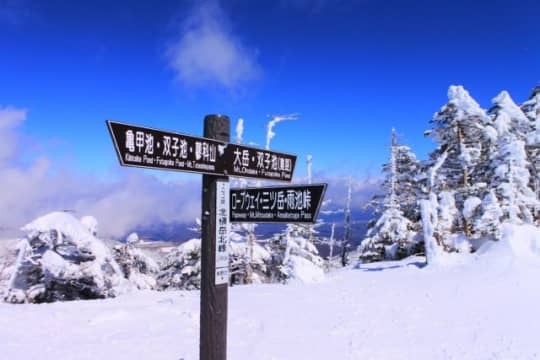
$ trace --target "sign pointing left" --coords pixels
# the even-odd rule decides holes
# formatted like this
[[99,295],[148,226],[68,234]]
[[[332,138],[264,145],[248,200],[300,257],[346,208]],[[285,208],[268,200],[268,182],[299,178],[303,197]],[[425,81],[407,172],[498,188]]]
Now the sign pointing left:
[[106,121],[121,165],[157,169],[184,171],[217,175],[223,175],[215,169],[219,151],[223,151],[225,143],[219,141],[176,133],[166,132],[155,129]]
[[180,171],[217,175],[245,177],[291,182],[297,156],[288,154],[239,145],[216,140],[132,125],[107,120],[107,125],[110,133],[121,165],[156,169]]

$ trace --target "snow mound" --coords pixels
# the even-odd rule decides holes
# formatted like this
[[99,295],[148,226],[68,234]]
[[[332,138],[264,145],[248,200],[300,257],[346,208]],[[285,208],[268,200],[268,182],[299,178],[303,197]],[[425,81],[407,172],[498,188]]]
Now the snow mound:
[[305,283],[316,283],[321,282],[325,280],[324,269],[305,258],[300,256],[291,255],[288,260],[283,271],[287,272],[288,277],[288,281],[298,282]]
[[505,248],[511,250],[511,254],[516,258],[526,260],[540,261],[540,229],[532,225],[526,224],[518,225],[506,223],[502,227],[501,234],[502,232],[501,245]]

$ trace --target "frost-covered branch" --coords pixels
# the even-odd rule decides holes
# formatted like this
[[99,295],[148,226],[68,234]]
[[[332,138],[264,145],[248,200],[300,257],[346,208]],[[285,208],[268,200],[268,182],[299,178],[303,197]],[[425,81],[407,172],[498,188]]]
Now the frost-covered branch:
[[274,126],[278,123],[284,121],[293,120],[297,120],[298,118],[298,114],[294,113],[292,114],[280,115],[276,115],[271,118],[273,119],[269,121],[267,125],[266,142],[266,150],[270,150],[270,143],[276,134],[273,130]]

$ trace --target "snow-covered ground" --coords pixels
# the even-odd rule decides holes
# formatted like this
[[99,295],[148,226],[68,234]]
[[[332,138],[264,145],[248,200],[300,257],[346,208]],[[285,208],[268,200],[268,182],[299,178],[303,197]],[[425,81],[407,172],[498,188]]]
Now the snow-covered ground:
[[[456,259],[452,265],[440,265],[421,268],[424,259],[416,258],[403,261],[378,263],[335,271],[323,283],[309,284],[235,286],[229,289],[229,309],[228,359],[234,359],[455,359],[535,359],[540,357],[540,309],[540,264],[537,259],[511,255],[506,243],[498,243],[482,249],[478,254]],[[177,291],[165,292],[141,291],[106,300],[80,301],[35,305],[18,305],[0,304],[0,359],[198,359],[199,319],[199,291]]]

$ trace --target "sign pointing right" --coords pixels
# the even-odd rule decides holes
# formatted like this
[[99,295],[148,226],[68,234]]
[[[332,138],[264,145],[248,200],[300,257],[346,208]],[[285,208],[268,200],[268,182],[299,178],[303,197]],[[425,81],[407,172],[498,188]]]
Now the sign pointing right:
[[253,188],[230,189],[230,222],[236,222],[279,223],[315,223],[320,209],[327,185],[325,184],[315,184],[313,185],[305,185]]

